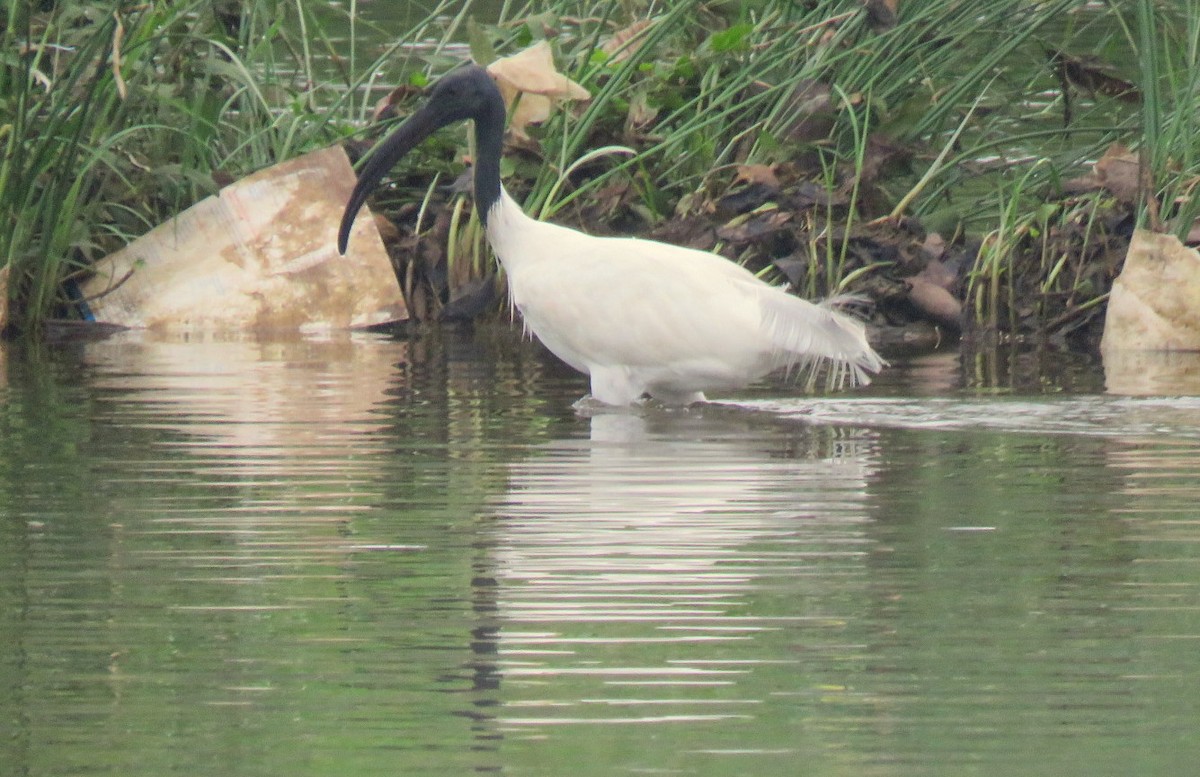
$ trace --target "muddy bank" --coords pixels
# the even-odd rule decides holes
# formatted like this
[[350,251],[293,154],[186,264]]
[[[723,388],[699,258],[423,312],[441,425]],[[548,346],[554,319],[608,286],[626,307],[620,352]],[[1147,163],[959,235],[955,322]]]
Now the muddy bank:
[[[735,167],[715,189],[677,204],[669,218],[653,219],[642,204],[645,196],[628,181],[611,182],[560,211],[552,220],[594,234],[643,237],[719,253],[810,299],[846,294],[859,298],[858,310],[871,322],[872,339],[887,348],[926,348],[957,342],[1037,342],[1079,350],[1096,350],[1102,332],[1107,294],[1120,271],[1135,224],[1134,203],[1115,194],[1094,174],[1071,181],[1059,191],[1047,191],[1035,219],[1016,224],[1010,233],[972,234],[952,215],[929,218],[889,217],[874,181],[860,180],[853,199],[848,181],[831,190],[789,165]],[[418,321],[457,321],[506,315],[503,287],[470,214],[469,169],[454,184],[437,188],[425,204],[382,198],[375,206],[379,226],[413,318]],[[509,182],[515,196],[522,195],[521,181]]]

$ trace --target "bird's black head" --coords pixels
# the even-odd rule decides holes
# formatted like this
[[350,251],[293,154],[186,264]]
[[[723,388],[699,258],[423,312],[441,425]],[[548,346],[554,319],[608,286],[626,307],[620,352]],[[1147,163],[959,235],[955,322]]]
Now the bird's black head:
[[437,81],[430,90],[427,105],[442,114],[443,126],[456,121],[481,118],[494,108],[501,95],[493,78],[484,68],[473,65],[466,65],[450,72]]
[[[504,103],[496,84],[484,68],[468,64],[451,72],[437,81],[431,89],[427,101],[377,147],[360,171],[358,180],[345,209],[338,235],[339,253],[345,253],[351,227],[361,206],[389,169],[412,149],[439,128],[471,118],[476,122],[477,137],[494,138],[494,154],[499,156],[499,140],[502,136],[505,113]],[[483,157],[483,149],[477,149],[478,154]],[[494,185],[498,193],[498,177]]]

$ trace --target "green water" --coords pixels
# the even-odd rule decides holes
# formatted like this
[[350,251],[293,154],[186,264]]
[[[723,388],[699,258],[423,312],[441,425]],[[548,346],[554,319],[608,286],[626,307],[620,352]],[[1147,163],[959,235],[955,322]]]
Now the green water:
[[1186,774],[1200,754],[1195,732],[1200,713],[1200,401],[1104,396],[1101,376],[1086,362],[1049,385],[1011,368],[987,389],[951,354],[899,360],[875,387],[846,396],[804,399],[773,385],[698,411],[577,415],[571,408],[586,384],[510,334],[488,332],[400,341],[365,336],[324,341],[171,343],[124,340],[0,353],[0,775],[561,775]]

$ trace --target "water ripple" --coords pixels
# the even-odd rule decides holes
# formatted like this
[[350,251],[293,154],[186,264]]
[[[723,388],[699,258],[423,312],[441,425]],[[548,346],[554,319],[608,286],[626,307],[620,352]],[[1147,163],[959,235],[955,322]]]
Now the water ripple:
[[[713,715],[692,709],[684,715],[644,716],[636,711],[647,705],[762,705],[772,696],[764,678],[756,677],[766,644],[785,645],[798,629],[839,631],[846,621],[835,613],[756,612],[755,605],[806,575],[840,575],[847,585],[865,574],[864,489],[872,470],[870,437],[853,442],[830,435],[817,452],[763,459],[763,441],[754,427],[722,416],[701,414],[649,417],[600,415],[590,419],[590,437],[553,442],[510,467],[508,491],[496,508],[491,554],[496,562],[499,655],[513,658],[500,664],[508,709],[530,706],[519,690],[545,693],[548,679],[571,680],[553,687],[572,695],[540,700],[548,709],[538,716],[500,715],[498,723],[529,728],[597,723],[662,724],[689,720],[728,723],[754,718],[758,712]],[[695,695],[667,700],[649,693],[664,688],[722,690],[720,698]],[[594,695],[621,715],[594,715]]]
[[720,404],[724,407],[767,413],[786,419],[825,425],[843,425],[921,430],[986,430],[999,432],[1074,435],[1155,439],[1164,436],[1200,440],[1200,397],[1120,397],[1096,395],[1041,399],[990,398],[982,399],[952,398],[886,398],[824,397],[775,400],[745,400]]

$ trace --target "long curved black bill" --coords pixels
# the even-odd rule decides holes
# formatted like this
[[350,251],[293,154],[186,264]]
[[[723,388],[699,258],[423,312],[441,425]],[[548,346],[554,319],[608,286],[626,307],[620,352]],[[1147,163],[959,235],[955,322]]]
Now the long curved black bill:
[[386,173],[411,150],[444,124],[435,110],[428,104],[415,112],[389,136],[377,146],[359,173],[357,181],[343,214],[338,234],[338,249],[340,254],[345,255],[352,226],[361,207]]

